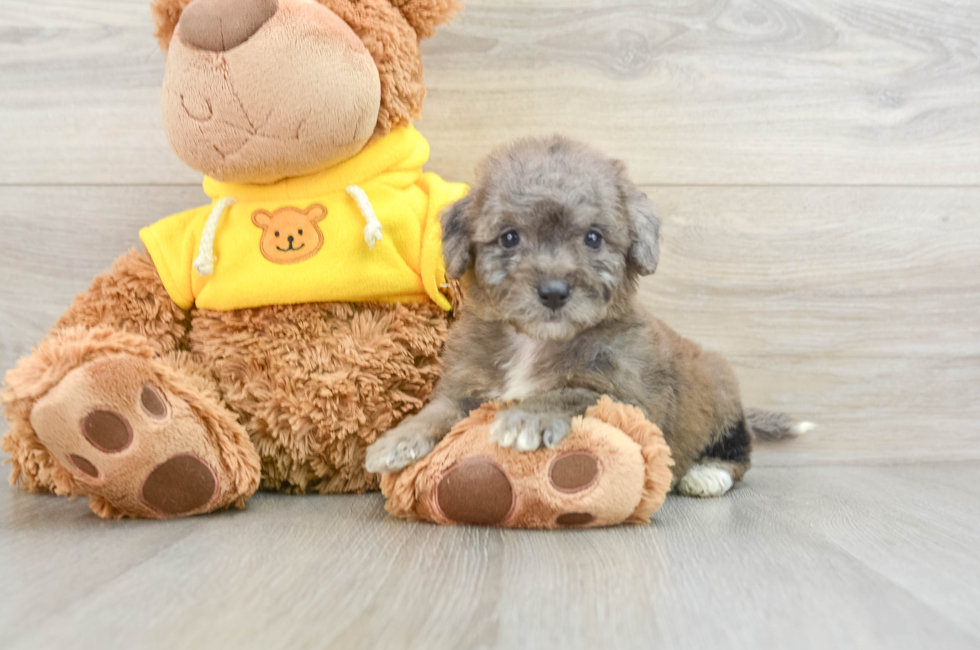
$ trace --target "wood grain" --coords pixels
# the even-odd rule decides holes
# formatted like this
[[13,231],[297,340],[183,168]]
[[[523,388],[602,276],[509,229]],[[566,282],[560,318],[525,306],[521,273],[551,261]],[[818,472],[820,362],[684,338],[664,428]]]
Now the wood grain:
[[85,504],[0,490],[0,551],[9,561],[0,562],[0,645],[11,648],[195,647],[292,648],[304,647],[440,649],[447,648],[828,648],[975,648],[979,642],[980,566],[974,551],[980,529],[969,512],[980,494],[975,486],[977,464],[926,467],[755,469],[732,495],[716,501],[669,498],[653,526],[543,533],[408,524],[385,517],[380,497],[300,497],[257,495],[247,510],[173,522],[103,522],[86,513]]
[[[759,447],[755,462],[766,465],[980,458],[980,235],[980,189],[917,188],[709,187],[649,187],[645,187],[664,219],[661,267],[641,285],[642,302],[679,332],[725,354],[735,365],[747,404],[790,411],[821,426],[800,440]],[[0,274],[10,279],[0,294],[0,367],[9,368],[30,349],[95,274],[107,268],[116,257],[138,243],[136,232],[144,224],[205,201],[200,187],[107,187],[0,187],[0,221],[6,225],[0,247]],[[66,232],[63,219],[37,219],[37,215],[66,215],[74,227]]]
[[[475,162],[493,146],[524,135],[562,131],[591,142],[632,165],[637,182],[653,184],[978,184],[980,178],[980,81],[980,14],[973,0],[807,0],[691,0],[687,2],[472,0],[458,18],[424,46],[429,93],[420,127],[433,146],[432,169],[451,179],[468,179]],[[145,184],[192,182],[197,178],[169,150],[160,125],[159,94],[164,62],[153,40],[147,3],[130,0],[4,0],[0,10],[0,137],[6,152],[0,159],[0,183]]]
[[767,445],[760,462],[788,463],[980,458],[980,222],[980,192],[976,189],[847,187],[647,188],[664,218],[664,244],[659,272],[642,285],[643,302],[681,333],[725,354],[736,365],[746,403],[789,411],[821,424],[818,429],[791,444]]

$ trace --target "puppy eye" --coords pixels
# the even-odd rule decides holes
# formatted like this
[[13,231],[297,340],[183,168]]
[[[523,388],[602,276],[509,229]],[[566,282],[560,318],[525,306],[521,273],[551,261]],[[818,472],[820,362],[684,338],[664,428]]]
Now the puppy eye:
[[584,241],[587,246],[594,249],[598,249],[601,245],[602,241],[602,234],[595,230],[590,230],[585,236]]
[[303,230],[301,228],[299,231],[298,229],[298,234],[301,235],[303,234]]
[[502,235],[500,239],[501,245],[505,248],[512,248],[518,245],[520,241],[519,233],[515,230],[509,230]]
[[274,233],[276,237],[279,237],[280,235],[279,231],[275,231],[275,233]]

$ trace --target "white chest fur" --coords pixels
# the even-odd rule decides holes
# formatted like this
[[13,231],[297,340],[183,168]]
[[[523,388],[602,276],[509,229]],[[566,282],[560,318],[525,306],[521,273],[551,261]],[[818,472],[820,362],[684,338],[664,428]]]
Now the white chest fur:
[[525,399],[538,389],[538,383],[533,379],[535,366],[543,344],[539,341],[518,333],[513,333],[511,341],[510,352],[511,358],[504,364],[505,376],[504,385],[498,399],[505,401]]

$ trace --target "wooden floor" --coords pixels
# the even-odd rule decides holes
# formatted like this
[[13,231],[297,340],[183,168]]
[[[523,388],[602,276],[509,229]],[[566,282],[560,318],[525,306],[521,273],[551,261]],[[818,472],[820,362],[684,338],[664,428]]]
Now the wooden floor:
[[723,500],[702,501],[672,496],[650,526],[591,531],[521,532],[402,523],[386,517],[380,496],[318,497],[256,496],[246,511],[172,522],[105,522],[90,515],[83,503],[0,491],[0,648],[41,648],[327,648],[453,650],[464,648],[637,648],[829,648],[980,648],[980,521],[977,517],[980,465],[970,463],[901,467],[769,468],[751,471],[746,482]]
[[[419,128],[433,145],[430,169],[452,180],[469,180],[475,162],[494,146],[520,136],[563,131],[625,160],[634,179],[651,196],[664,222],[661,268],[640,287],[646,304],[676,329],[731,358],[748,405],[792,411],[821,425],[799,441],[759,447],[747,484],[728,497],[710,503],[671,498],[651,527],[541,534],[409,525],[385,518],[378,496],[332,498],[255,497],[244,512],[166,523],[99,521],[79,502],[27,495],[0,486],[0,648],[92,647],[581,648],[980,647],[980,8],[975,0],[470,0],[461,16],[424,46],[428,95]],[[152,37],[147,0],[0,0],[0,372],[27,353],[79,291],[137,241],[139,227],[206,201],[197,176],[170,153],[160,122],[159,93],[164,63]]]

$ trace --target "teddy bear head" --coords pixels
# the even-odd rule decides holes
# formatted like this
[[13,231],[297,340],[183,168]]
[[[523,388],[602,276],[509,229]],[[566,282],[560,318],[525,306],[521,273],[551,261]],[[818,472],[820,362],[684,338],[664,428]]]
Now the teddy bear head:
[[161,98],[165,132],[174,151],[190,167],[220,181],[242,183],[269,183],[326,169],[357,154],[369,141],[419,116],[425,91],[419,42],[454,15],[461,0],[153,0],[157,39],[168,56]]

